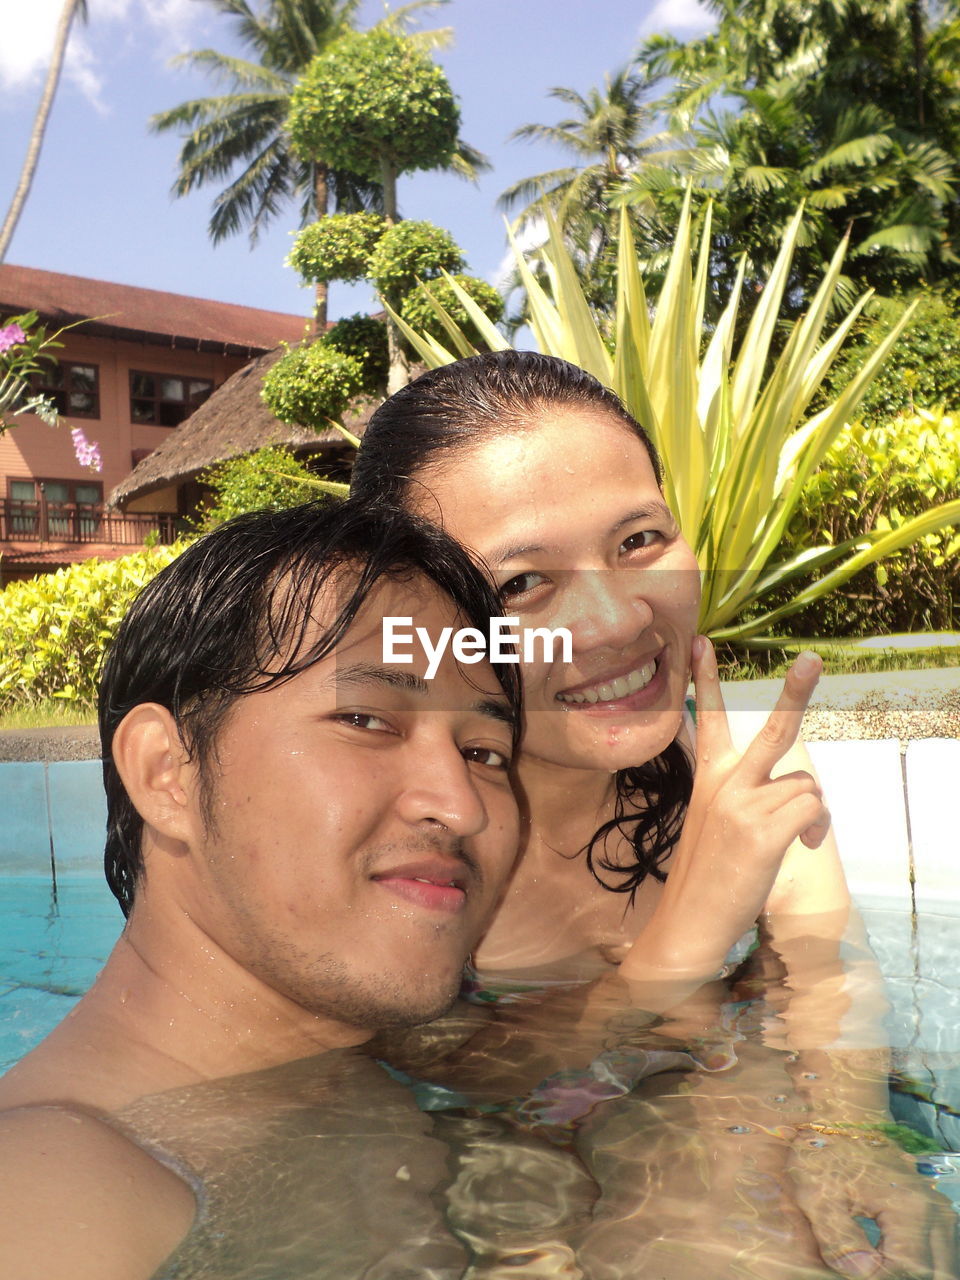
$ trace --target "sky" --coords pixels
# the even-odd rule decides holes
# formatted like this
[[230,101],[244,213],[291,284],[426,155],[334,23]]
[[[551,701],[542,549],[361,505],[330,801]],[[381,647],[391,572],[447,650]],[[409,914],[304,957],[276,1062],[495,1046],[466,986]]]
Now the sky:
[[[196,72],[170,65],[177,53],[206,47],[244,56],[228,21],[208,0],[88,0],[89,23],[75,26],[34,185],[6,259],[10,263],[305,315],[312,297],[285,262],[297,216],[293,205],[251,249],[245,232],[213,248],[206,233],[214,187],[177,200],[171,194],[180,142],[174,134],[153,134],[147,126],[151,115],[187,100],[229,91]],[[687,38],[708,28],[712,19],[698,0],[449,0],[422,24],[453,27],[454,46],[437,54],[461,103],[461,136],[488,156],[494,168],[474,185],[451,174],[424,172],[402,176],[398,189],[402,216],[427,219],[450,230],[467,255],[469,272],[495,282],[502,272],[507,245],[497,195],[514,181],[568,162],[563,154],[544,145],[509,140],[512,131],[526,122],[556,123],[565,109],[547,94],[552,85],[568,86],[584,93],[625,64],[641,39],[659,30]],[[0,210],[5,212],[17,181],[48,60],[61,0],[3,0],[3,37],[0,43]],[[330,318],[375,306],[368,286],[332,285]],[[369,26],[384,13],[381,0],[365,0],[358,25]]]

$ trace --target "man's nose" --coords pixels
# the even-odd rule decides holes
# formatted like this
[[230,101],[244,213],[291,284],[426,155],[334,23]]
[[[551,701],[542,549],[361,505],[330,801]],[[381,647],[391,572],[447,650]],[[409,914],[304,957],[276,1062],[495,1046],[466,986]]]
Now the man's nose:
[[609,570],[582,570],[577,572],[570,595],[570,619],[564,624],[570,627],[574,652],[581,652],[595,648],[623,648],[634,641],[653,621],[653,610],[648,599],[650,585],[649,572],[624,568]]
[[412,825],[426,822],[441,825],[459,837],[471,836],[483,830],[487,825],[488,815],[468,765],[455,743],[442,745],[419,760],[412,768],[400,798],[399,811],[404,820]]

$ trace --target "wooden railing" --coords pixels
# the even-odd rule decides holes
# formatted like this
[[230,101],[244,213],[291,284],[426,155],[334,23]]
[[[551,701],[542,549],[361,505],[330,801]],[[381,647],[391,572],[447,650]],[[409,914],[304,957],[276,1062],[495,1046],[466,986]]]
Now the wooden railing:
[[0,497],[0,542],[35,543],[107,544],[132,547],[142,545],[149,535],[155,534],[163,545],[175,541],[179,531],[179,518],[171,513],[121,513],[105,510],[102,505],[52,502],[41,496],[40,500],[30,501]]

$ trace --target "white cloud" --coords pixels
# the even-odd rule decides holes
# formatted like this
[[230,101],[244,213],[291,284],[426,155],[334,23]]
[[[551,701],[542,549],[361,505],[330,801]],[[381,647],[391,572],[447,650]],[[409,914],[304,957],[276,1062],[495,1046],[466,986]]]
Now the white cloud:
[[[146,5],[140,0],[91,0],[88,24],[83,24],[75,17],[65,61],[64,77],[100,110],[104,109],[102,71],[99,50],[108,44],[115,48],[118,39],[134,39],[148,27],[153,55],[161,60],[189,45],[189,33],[197,27],[202,16],[193,0],[150,0]],[[48,67],[63,0],[31,0],[28,4],[11,5],[3,20],[3,38],[0,42],[0,90],[8,93],[34,89],[42,80]]]
[[[548,233],[546,221],[542,218],[535,218],[525,224],[516,237],[518,246],[525,255],[539,248],[546,242]],[[490,283],[501,292],[508,284],[516,269],[516,258],[512,247],[507,249],[494,271]]]
[[14,90],[31,84],[42,75],[48,61],[61,5],[58,0],[33,0],[32,4],[10,6],[3,19],[3,39],[0,43],[0,84],[6,90]]
[[655,34],[667,33],[680,37],[692,37],[703,33],[716,25],[716,17],[698,0],[658,0],[641,22],[637,35],[642,38]]

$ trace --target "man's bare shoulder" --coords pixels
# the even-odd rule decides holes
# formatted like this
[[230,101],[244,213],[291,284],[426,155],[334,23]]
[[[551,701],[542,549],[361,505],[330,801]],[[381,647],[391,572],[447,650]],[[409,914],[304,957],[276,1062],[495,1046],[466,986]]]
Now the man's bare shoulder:
[[36,1104],[0,1111],[0,1244],[0,1275],[32,1280],[148,1280],[187,1233],[195,1215],[195,1201],[188,1184],[96,1115],[70,1106]]

